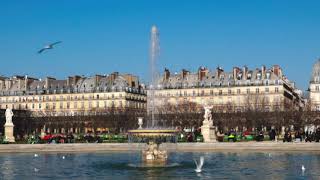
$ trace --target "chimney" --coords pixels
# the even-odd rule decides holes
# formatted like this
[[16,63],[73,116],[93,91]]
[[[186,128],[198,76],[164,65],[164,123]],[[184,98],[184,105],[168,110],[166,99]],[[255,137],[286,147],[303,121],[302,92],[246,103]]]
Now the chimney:
[[18,89],[21,90],[22,89],[24,80],[20,78],[18,80]]
[[274,65],[272,69],[274,73],[276,76],[281,77],[283,76],[282,71],[279,65]]
[[67,81],[67,85],[68,87],[72,85],[73,79],[73,77],[69,76],[68,75]]
[[119,73],[120,72],[113,72],[113,74],[112,72],[110,76],[111,80],[112,81],[113,81],[118,77]]
[[48,89],[50,85],[50,81],[55,80],[57,79],[50,77],[46,77],[45,82],[45,88]]
[[182,69],[182,78],[185,79],[189,73],[190,72],[184,69]]
[[170,77],[170,71],[166,68],[165,67],[164,74],[164,80],[168,80]]
[[0,82],[0,90],[4,90],[4,89],[5,85],[4,87],[5,81],[4,77],[3,80],[1,77]]
[[219,66],[217,67],[216,76],[219,80],[220,78],[220,76],[224,70]]
[[263,65],[261,68],[261,78],[264,79],[266,78],[266,67]]
[[201,81],[206,77],[208,73],[208,69],[204,67],[200,67],[198,71],[198,79]]
[[25,86],[24,90],[26,91],[28,86],[28,77],[29,76],[25,75],[24,81],[26,82],[24,82]]
[[240,70],[238,67],[233,67],[233,76],[234,80],[237,80],[237,76]]
[[103,76],[101,75],[95,75],[95,85],[96,87]]
[[6,90],[9,90],[11,88],[12,84],[12,79],[7,79],[6,78],[5,83]]
[[243,80],[247,80],[248,70],[247,66],[245,66],[243,67],[242,78]]

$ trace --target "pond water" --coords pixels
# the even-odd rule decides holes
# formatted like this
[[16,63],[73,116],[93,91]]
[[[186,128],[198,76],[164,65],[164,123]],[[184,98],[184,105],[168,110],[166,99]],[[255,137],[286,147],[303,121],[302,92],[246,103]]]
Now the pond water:
[[[109,179],[168,179],[253,179],[257,178],[262,179],[320,179],[320,153],[286,153],[272,152],[258,153],[250,152],[246,153],[230,152],[199,152],[171,153],[169,159],[167,167],[160,167],[154,168],[141,166],[141,158],[140,153],[116,153],[107,152],[103,153],[40,153],[36,158],[34,153],[4,153],[0,154],[0,179],[16,179],[20,180],[25,179]],[[205,160],[202,173],[196,173],[194,159],[199,159],[202,155]],[[302,164],[307,169],[302,171]]]

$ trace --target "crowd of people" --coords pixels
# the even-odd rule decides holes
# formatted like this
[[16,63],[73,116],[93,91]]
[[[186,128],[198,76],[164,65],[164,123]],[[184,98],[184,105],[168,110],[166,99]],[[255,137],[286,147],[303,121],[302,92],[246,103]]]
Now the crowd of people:
[[[225,132],[221,130],[217,131],[217,141],[222,142],[226,141],[230,142],[243,141],[243,140],[248,141],[253,140],[258,141],[266,141],[264,140],[276,141],[280,140],[284,142],[320,142],[320,127],[312,131],[305,131],[301,129],[297,130],[293,130],[285,129],[284,133],[278,134],[276,130],[272,128],[268,131],[262,131],[262,129],[256,129],[253,131],[247,130],[243,132],[237,130],[233,128]],[[107,141],[117,142],[121,140],[121,142],[127,141],[128,136],[120,136],[107,134],[107,135],[100,134],[94,133],[88,133],[80,135],[71,133],[63,134],[49,134],[44,135],[40,136],[39,134],[35,135],[26,135],[22,137],[17,136],[15,140],[24,143],[34,144],[43,143],[55,144],[60,143],[73,143],[77,142],[86,143],[101,143]],[[182,132],[178,138],[178,141],[183,142],[202,142],[203,138],[201,134],[201,128],[197,128],[192,132]],[[5,138],[0,132],[0,143],[5,143]]]
[[[277,134],[277,131],[273,128],[272,128],[268,131],[267,132],[260,129],[257,129],[254,131],[247,130],[243,132],[237,131],[233,128],[232,128],[224,133],[221,129],[216,133],[217,137],[217,141],[222,142],[224,141],[233,142],[244,140],[253,140],[258,141],[258,142],[267,140],[274,141],[279,141],[279,137],[283,142],[319,142],[320,140],[320,127],[313,131],[303,131],[302,129],[296,130],[292,130],[286,129],[284,133],[285,134]],[[198,136],[201,136],[201,129],[197,129],[192,133],[190,132],[185,135],[187,143],[188,142],[198,142]]]
[[307,142],[319,142],[320,138],[320,127],[313,131],[305,131],[301,130],[301,129],[294,132],[294,133],[288,130],[285,131],[285,136],[284,134],[283,142],[293,142],[291,141],[300,142],[304,141]]

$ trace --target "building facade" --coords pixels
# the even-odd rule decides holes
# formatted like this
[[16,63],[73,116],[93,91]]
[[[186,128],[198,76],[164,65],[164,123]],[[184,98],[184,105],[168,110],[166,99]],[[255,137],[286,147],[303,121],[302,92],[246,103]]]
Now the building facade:
[[103,76],[101,75],[96,75],[92,77],[76,76],[69,77],[63,80],[58,80],[49,76],[44,80],[33,78],[26,76],[14,76],[10,78],[4,77],[0,77],[0,109],[8,108],[22,110],[27,110],[31,111],[33,116],[63,116],[86,115],[94,113],[103,113],[111,110],[118,109],[124,110],[129,109],[142,109],[146,108],[146,92],[139,83],[138,77],[130,74],[120,74],[117,72],[111,73],[113,74]]
[[179,73],[172,73],[166,68],[163,75],[159,80],[157,89],[155,93],[156,99],[155,101],[158,107],[165,107],[164,105],[168,104],[175,105],[193,103],[201,106],[205,104],[214,106],[214,111],[224,111],[222,112],[255,110],[264,111],[282,111],[288,108],[293,108],[298,109],[303,107],[305,102],[302,96],[302,91],[295,88],[294,83],[290,82],[284,75],[280,66],[276,65],[268,69],[264,66],[251,70],[246,67],[240,68],[235,66],[231,72],[226,72],[219,66],[215,71],[211,71],[204,67],[199,67],[198,72],[192,73],[186,70],[183,70]]
[[309,86],[309,99],[310,107],[312,111],[320,111],[320,75],[320,59],[316,61],[316,62],[313,66],[312,73]]

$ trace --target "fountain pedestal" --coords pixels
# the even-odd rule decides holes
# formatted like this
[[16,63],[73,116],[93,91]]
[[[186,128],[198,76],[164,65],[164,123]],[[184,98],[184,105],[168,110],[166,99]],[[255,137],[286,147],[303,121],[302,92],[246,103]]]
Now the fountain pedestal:
[[159,141],[159,139],[169,137],[175,137],[176,135],[179,131],[174,129],[138,129],[134,130],[130,130],[128,131],[129,135],[135,137],[144,138],[148,140],[147,149],[142,151],[142,161],[151,166],[158,166],[165,165],[167,161],[168,157],[168,152],[165,150],[160,150],[159,148],[161,141]]
[[143,160],[147,162],[164,162],[166,161],[168,157],[167,155],[167,151],[159,149],[159,145],[154,143],[153,141],[152,141],[148,143],[148,149],[143,151],[142,153],[143,155]]
[[212,125],[207,122],[203,121],[203,125],[201,127],[201,132],[203,136],[204,142],[211,143],[209,142],[214,142],[218,141],[216,139],[216,135],[215,126]]
[[15,137],[13,135],[14,124],[12,123],[7,123],[4,125],[5,131],[5,141],[12,143],[15,142]]

